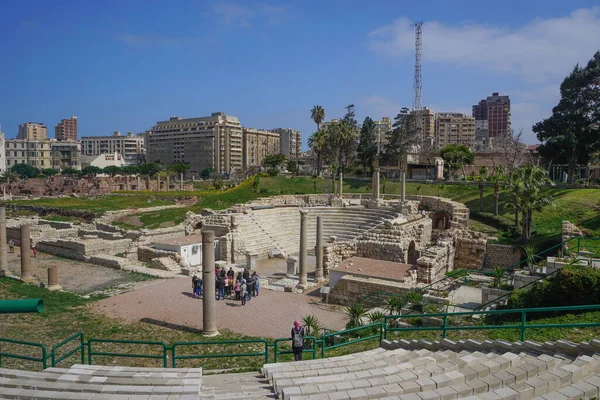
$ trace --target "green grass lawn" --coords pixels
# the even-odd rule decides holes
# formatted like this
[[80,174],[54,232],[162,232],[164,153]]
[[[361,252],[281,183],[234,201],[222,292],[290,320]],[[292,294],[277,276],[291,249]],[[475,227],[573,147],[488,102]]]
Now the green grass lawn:
[[34,200],[19,200],[8,202],[15,204],[56,208],[67,209],[87,210],[94,212],[101,212],[131,208],[143,208],[175,204],[172,200],[158,198],[155,194],[141,193],[133,196],[115,196],[109,195],[98,198],[89,199],[81,197],[77,198],[70,197],[52,198],[42,198]]

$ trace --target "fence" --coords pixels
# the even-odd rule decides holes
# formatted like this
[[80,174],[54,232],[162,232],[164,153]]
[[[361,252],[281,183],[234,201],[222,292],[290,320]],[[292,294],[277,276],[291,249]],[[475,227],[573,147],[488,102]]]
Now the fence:
[[[163,342],[155,341],[143,341],[100,339],[91,338],[85,341],[84,334],[80,332],[54,345],[49,353],[43,344],[11,339],[0,338],[0,344],[7,344],[12,347],[23,346],[31,351],[39,351],[41,355],[16,354],[15,349],[0,349],[0,368],[2,364],[2,358],[20,359],[40,363],[42,368],[47,368],[49,359],[52,367],[81,351],[81,363],[92,365],[95,357],[122,357],[160,360],[165,368],[169,367],[167,359],[171,356],[171,367],[176,369],[178,360],[221,358],[260,357],[267,363],[271,361],[269,347],[273,348],[273,361],[278,363],[280,355],[291,354],[289,350],[281,348],[280,343],[289,342],[291,338],[280,338],[271,343],[264,339],[216,341],[177,342],[169,346]],[[309,336],[305,337],[305,347],[304,352],[310,354],[313,358],[326,357],[328,351],[368,341],[377,341],[380,346],[381,341],[388,338],[388,333],[419,331],[439,331],[442,338],[446,338],[448,331],[471,330],[514,329],[520,331],[520,340],[525,342],[527,330],[536,329],[600,327],[600,322],[563,323],[559,324],[526,324],[533,314],[565,312],[580,312],[600,309],[599,305],[594,305],[479,311],[468,312],[385,316],[382,322],[325,334],[320,338]],[[512,314],[520,317],[520,324],[476,325],[449,325],[449,320],[458,317],[469,317],[485,315],[495,316]],[[412,318],[423,318],[430,317],[441,319],[441,326],[419,326],[397,327],[392,326],[391,321]],[[246,347],[250,345],[259,345],[261,351],[212,353],[208,347],[216,345],[222,346],[235,345]],[[138,348],[143,347],[158,347],[153,353],[143,353],[124,352],[122,347]],[[181,354],[183,349],[198,346],[201,350],[193,354]],[[102,348],[112,344],[121,346],[117,351],[109,351]],[[73,344],[77,345],[59,356],[64,348]]]

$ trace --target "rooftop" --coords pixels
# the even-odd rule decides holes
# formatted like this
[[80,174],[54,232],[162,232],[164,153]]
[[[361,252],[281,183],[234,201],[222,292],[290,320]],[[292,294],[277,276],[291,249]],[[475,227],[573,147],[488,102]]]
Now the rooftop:
[[358,257],[352,257],[340,263],[338,267],[330,269],[333,271],[339,271],[346,272],[353,275],[358,275],[375,278],[381,278],[396,281],[400,281],[410,275],[408,271],[413,267],[408,264]]

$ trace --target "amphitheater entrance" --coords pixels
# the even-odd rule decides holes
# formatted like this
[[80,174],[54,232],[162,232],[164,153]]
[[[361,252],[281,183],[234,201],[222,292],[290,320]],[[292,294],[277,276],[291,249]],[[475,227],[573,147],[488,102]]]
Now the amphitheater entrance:
[[407,263],[411,265],[415,265],[417,264],[417,260],[420,256],[420,251],[416,249],[416,245],[414,241],[411,241],[409,245],[408,251],[407,254]]
[[445,230],[449,229],[451,225],[452,216],[448,213],[445,211],[437,211],[433,216],[433,227],[434,229]]

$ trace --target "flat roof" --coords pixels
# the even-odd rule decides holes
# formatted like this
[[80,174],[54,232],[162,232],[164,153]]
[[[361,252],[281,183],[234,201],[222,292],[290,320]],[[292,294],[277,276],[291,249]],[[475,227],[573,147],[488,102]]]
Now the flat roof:
[[409,271],[413,266],[408,264],[358,257],[352,257],[340,263],[338,267],[330,269],[333,271],[345,272],[352,275],[357,275],[370,277],[381,278],[397,281],[401,281],[406,277],[410,276]]
[[154,245],[160,244],[173,245],[186,245],[193,244],[202,243],[202,235],[196,234],[198,235],[193,235],[183,236],[165,240],[154,242]]

